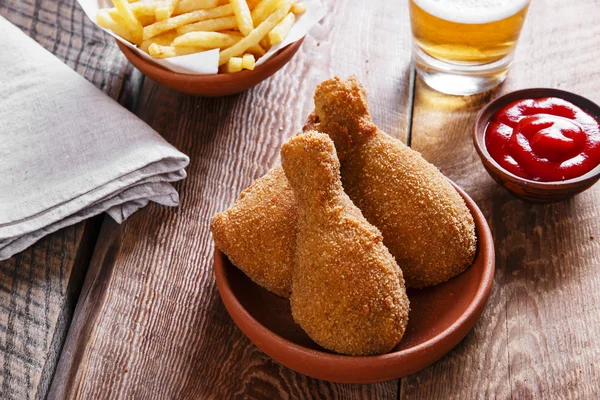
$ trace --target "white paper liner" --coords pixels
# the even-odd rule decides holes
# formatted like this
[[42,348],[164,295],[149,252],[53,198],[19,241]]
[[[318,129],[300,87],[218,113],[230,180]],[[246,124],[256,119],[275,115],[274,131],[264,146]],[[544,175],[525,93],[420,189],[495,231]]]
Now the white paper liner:
[[[143,58],[174,72],[185,74],[196,74],[201,75],[218,73],[219,49],[210,50],[204,52],[162,59],[157,59],[152,57],[140,49],[135,45],[116,35],[111,31],[103,28],[98,25],[96,21],[96,15],[99,9],[112,7],[112,3],[107,0],[77,0],[80,5],[88,17],[99,27],[135,52]],[[281,43],[274,46],[264,55],[258,59],[255,65],[258,66],[265,62],[279,50],[290,44],[295,42],[307,35],[311,28],[321,20],[325,14],[325,10],[322,6],[319,0],[301,0],[308,7],[305,13],[297,17],[296,21],[286,38]]]

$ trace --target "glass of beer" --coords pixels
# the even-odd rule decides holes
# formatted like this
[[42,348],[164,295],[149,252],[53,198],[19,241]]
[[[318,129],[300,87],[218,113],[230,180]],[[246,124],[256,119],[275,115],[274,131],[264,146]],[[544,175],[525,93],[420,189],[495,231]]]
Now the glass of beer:
[[413,37],[413,58],[418,73],[429,86],[443,93],[458,95],[469,95],[489,90],[504,81],[525,19],[530,0],[409,0],[410,15]]

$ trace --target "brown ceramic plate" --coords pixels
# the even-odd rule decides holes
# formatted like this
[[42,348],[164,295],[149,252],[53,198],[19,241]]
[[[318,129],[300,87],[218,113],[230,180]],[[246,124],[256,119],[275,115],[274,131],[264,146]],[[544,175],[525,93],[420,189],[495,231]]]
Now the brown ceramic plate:
[[475,203],[466,193],[454,185],[464,199],[475,220],[478,243],[476,258],[472,266],[460,275],[446,282],[430,288],[418,290],[409,289],[408,294],[411,308],[407,330],[400,344],[388,354],[377,356],[346,356],[332,353],[313,342],[293,320],[288,299],[278,297],[254,283],[232,264],[220,250],[215,250],[214,264],[217,286],[226,308],[234,321],[256,346],[273,359],[291,369],[314,378],[336,382],[353,383],[369,383],[393,379],[414,373],[432,364],[446,354],[462,340],[473,326],[483,311],[492,286],[495,262],[493,241],[487,222]]
[[491,177],[508,190],[517,196],[531,201],[542,202],[549,202],[562,200],[588,189],[600,179],[600,165],[591,171],[584,175],[570,180],[553,182],[540,182],[521,178],[509,172],[500,166],[490,155],[485,145],[484,136],[488,123],[499,110],[509,104],[520,99],[550,97],[557,97],[568,101],[600,119],[600,107],[592,101],[573,93],[557,89],[547,88],[531,88],[508,93],[495,99],[484,107],[477,116],[473,134],[473,141],[481,161]]
[[225,74],[201,75],[181,74],[163,68],[141,57],[120,42],[116,41],[120,49],[128,60],[138,69],[157,83],[181,92],[196,95],[210,97],[224,96],[238,93],[246,90],[256,85],[271,76],[285,65],[294,55],[298,50],[304,39],[302,39],[287,46],[279,51],[262,65],[258,66],[253,70],[245,70],[237,73]]

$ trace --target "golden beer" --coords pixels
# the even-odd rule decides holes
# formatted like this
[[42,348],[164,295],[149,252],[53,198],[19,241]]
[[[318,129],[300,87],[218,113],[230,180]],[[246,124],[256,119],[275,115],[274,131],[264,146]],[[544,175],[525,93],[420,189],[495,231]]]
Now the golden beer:
[[415,43],[422,51],[435,58],[446,62],[464,64],[485,64],[500,60],[512,52],[517,42],[529,5],[529,0],[410,0],[410,13],[413,36]]

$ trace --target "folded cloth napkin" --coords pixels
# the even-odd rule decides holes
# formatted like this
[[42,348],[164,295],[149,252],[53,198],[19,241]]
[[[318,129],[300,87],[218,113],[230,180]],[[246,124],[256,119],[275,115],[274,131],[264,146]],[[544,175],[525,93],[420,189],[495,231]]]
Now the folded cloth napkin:
[[64,64],[5,19],[0,17],[0,124],[0,260],[6,259],[29,246],[44,236],[61,228],[106,211],[119,223],[151,201],[168,206],[178,206],[178,194],[170,183],[185,178],[185,169],[190,159],[168,143],[147,125]]

